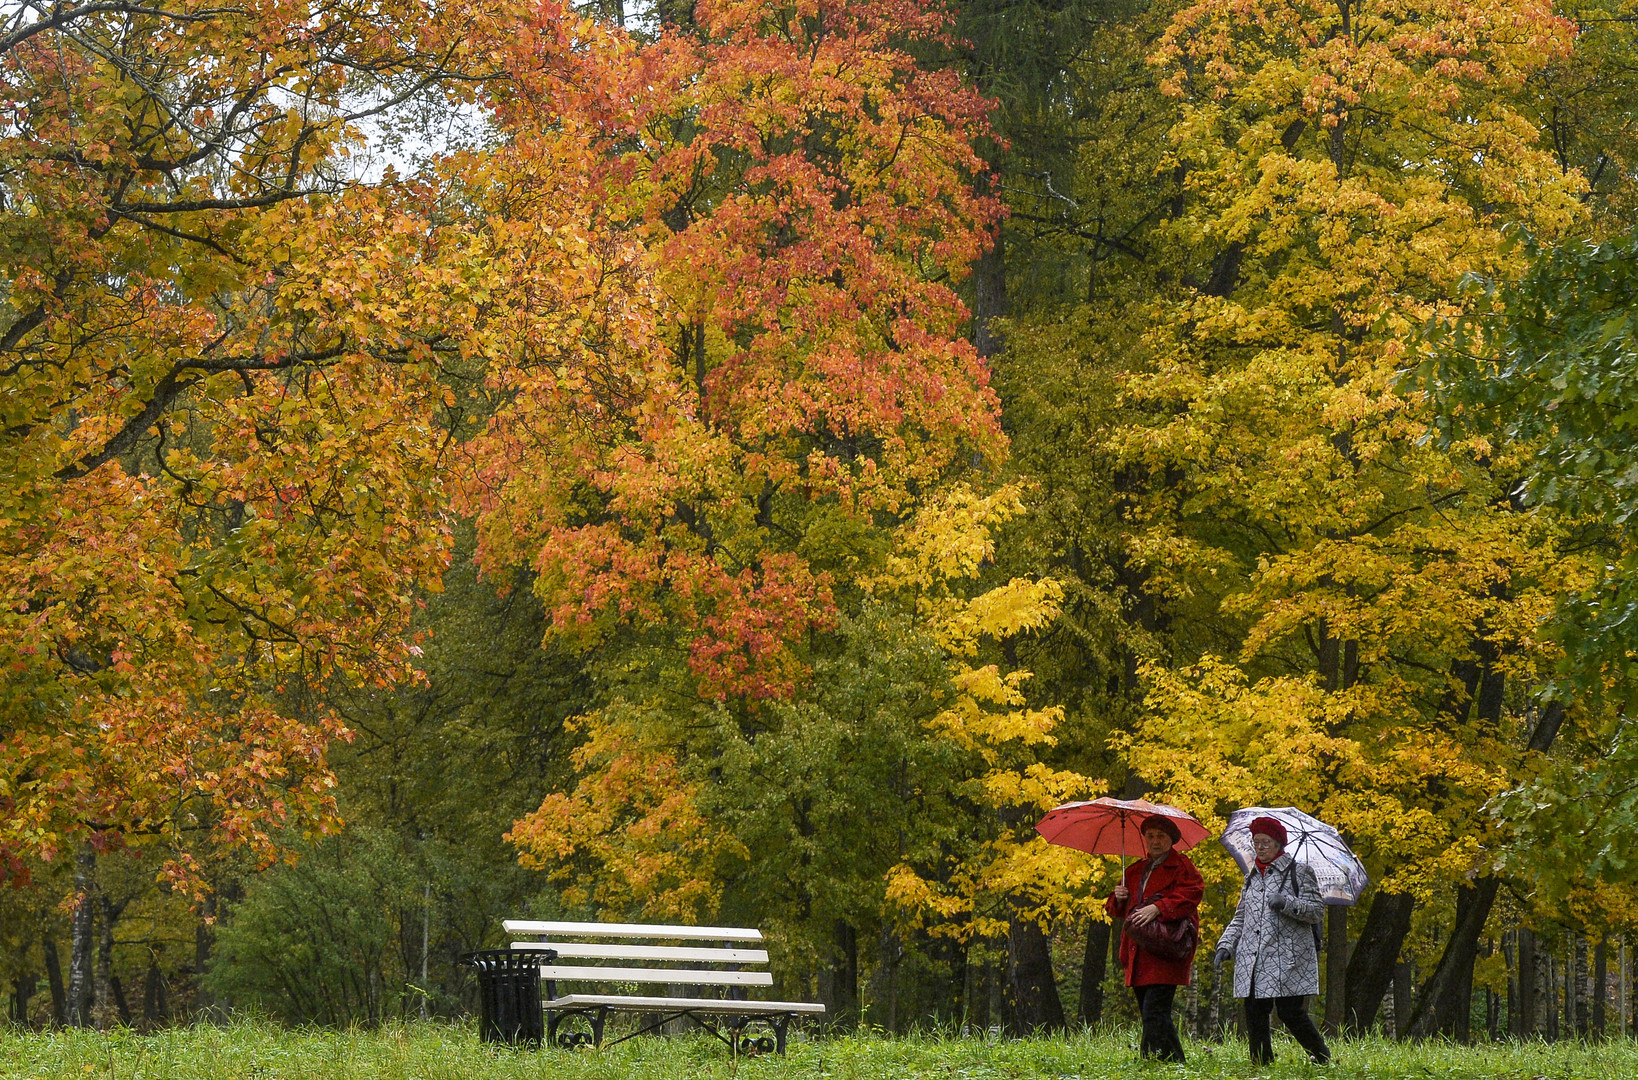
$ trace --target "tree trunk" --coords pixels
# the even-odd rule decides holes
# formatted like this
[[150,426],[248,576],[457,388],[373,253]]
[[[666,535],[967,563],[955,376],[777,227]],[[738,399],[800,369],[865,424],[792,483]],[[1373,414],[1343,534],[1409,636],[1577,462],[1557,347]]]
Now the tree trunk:
[[1327,1032],[1334,1036],[1342,1031],[1345,1023],[1347,999],[1346,994],[1348,960],[1348,906],[1331,905],[1326,907],[1326,925],[1327,943],[1325,1001],[1325,1024]]
[[1588,959],[1586,938],[1580,934],[1573,934],[1570,953],[1571,963],[1569,982],[1569,1000],[1574,1010],[1574,1029],[1578,1038],[1584,1040],[1591,1034],[1591,1013],[1588,989]]
[[1023,1036],[1042,1030],[1060,1030],[1065,1026],[1063,1010],[1053,974],[1049,941],[1035,920],[1021,917],[1015,910],[1008,934],[1008,977],[1011,998],[1008,1022],[1011,1034]]
[[55,940],[48,936],[43,943],[44,965],[46,969],[48,985],[52,1000],[52,1026],[61,1027],[66,1023],[67,1013],[67,1001],[58,948]]
[[129,1024],[129,1008],[120,1008],[113,970],[114,929],[127,903],[113,903],[103,891],[99,890],[97,897],[98,910],[100,915],[97,957],[94,976],[93,1015],[95,1026],[100,1030],[105,1030],[120,1022]]
[[9,1018],[14,1025],[20,1028],[26,1027],[29,1022],[29,1003],[38,986],[38,975],[30,970],[17,974],[12,981],[12,994],[8,1012]]
[[131,1026],[133,1017],[121,981],[117,975],[110,975],[110,986],[114,1015],[119,1024],[127,1028]]
[[1394,1030],[1393,1034],[1396,1039],[1407,1039],[1410,1035],[1410,1022],[1413,1012],[1413,966],[1407,961],[1399,961],[1392,965],[1393,970],[1392,985],[1394,1016]]
[[826,973],[829,995],[826,1002],[829,1026],[838,1030],[846,1031],[856,1028],[859,1018],[858,983],[858,954],[857,933],[854,927],[845,920],[837,919],[833,925],[833,947],[831,963]]
[[1521,928],[1515,933],[1515,942],[1517,978],[1517,1016],[1510,1016],[1509,1026],[1511,1034],[1520,1039],[1529,1039],[1540,1031],[1538,1016],[1540,1005],[1538,990],[1539,975],[1538,958],[1538,943],[1532,930]]
[[152,1030],[164,1024],[168,1018],[168,1007],[165,980],[157,962],[157,957],[151,954],[144,982],[143,997],[143,1025],[145,1029]]
[[1492,876],[1483,878],[1474,886],[1460,886],[1457,890],[1456,920],[1443,954],[1424,987],[1410,1026],[1411,1033],[1417,1037],[1442,1036],[1464,1043],[1471,1040],[1472,981],[1479,940],[1497,894],[1499,879]]
[[1600,1040],[1605,1039],[1606,1029],[1607,990],[1608,972],[1607,966],[1608,954],[1608,934],[1604,932],[1595,946],[1594,959],[1594,975],[1592,1020],[1593,1034]]
[[200,916],[195,928],[194,1003],[195,1012],[202,1017],[214,1017],[216,1010],[214,1001],[206,988],[205,977],[209,969],[214,938],[215,894],[208,894],[201,905]]
[[974,345],[979,355],[988,359],[1001,352],[1002,342],[992,328],[992,320],[1005,315],[1007,300],[1003,240],[998,231],[993,247],[979,258],[974,267],[973,278],[975,293],[973,319]]
[[[1405,938],[1409,932],[1415,900],[1411,894],[1379,891],[1375,895],[1368,910],[1364,926],[1354,946],[1347,965],[1344,1022],[1347,1030],[1356,1034],[1366,1034],[1375,1022],[1380,1005],[1393,981],[1395,966]],[[1396,1012],[1396,1022],[1402,1030],[1409,1013]]]
[[96,852],[87,843],[77,852],[74,879],[76,906],[71,923],[71,951],[67,998],[67,1023],[74,1027],[89,1027],[92,1022],[92,1016],[95,937],[95,890]]
[[1080,1020],[1088,1027],[1093,1027],[1100,1023],[1104,1004],[1104,980],[1108,965],[1111,923],[1095,919],[1088,922],[1081,982],[1080,1003]]

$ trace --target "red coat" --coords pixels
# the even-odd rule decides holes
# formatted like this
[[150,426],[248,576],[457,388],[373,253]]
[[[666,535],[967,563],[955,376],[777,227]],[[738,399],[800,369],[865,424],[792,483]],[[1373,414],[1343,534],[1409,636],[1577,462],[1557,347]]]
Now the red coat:
[[[1154,902],[1159,910],[1159,918],[1165,920],[1188,919],[1194,922],[1198,935],[1198,906],[1204,890],[1202,877],[1190,859],[1175,848],[1152,873],[1140,900],[1138,889],[1149,860],[1142,859],[1127,867],[1123,881],[1132,898],[1130,904],[1132,911]],[[1122,934],[1119,958],[1126,975],[1126,985],[1133,986],[1161,984],[1189,985],[1192,973],[1192,957],[1178,960],[1164,959],[1137,947],[1130,938]],[[1106,902],[1106,910],[1119,926],[1129,907],[1112,896]]]

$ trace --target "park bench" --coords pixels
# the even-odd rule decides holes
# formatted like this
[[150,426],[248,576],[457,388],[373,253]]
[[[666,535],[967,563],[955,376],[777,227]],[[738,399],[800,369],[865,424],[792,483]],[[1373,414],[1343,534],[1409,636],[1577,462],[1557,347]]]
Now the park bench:
[[[763,939],[757,929],[644,924],[624,924],[505,920],[505,932],[516,937],[511,949],[541,953],[542,1006],[546,1012],[548,1041],[557,1046],[603,1045],[605,1024],[611,1013],[642,1013],[642,1026],[612,1042],[620,1042],[684,1018],[695,1020],[738,1053],[784,1053],[789,1022],[797,1016],[823,1014],[826,1007],[816,1003],[751,1000],[746,996],[751,987],[772,987],[772,975],[765,970],[746,970],[769,963],[765,949],[752,947]],[[630,987],[671,986],[688,987],[697,996],[678,996],[656,993],[559,992],[561,983]],[[577,1017],[590,1028],[589,1032],[559,1032],[560,1026]],[[746,1028],[763,1023],[772,1034],[751,1037]],[[724,996],[703,996],[707,987],[718,988]]]

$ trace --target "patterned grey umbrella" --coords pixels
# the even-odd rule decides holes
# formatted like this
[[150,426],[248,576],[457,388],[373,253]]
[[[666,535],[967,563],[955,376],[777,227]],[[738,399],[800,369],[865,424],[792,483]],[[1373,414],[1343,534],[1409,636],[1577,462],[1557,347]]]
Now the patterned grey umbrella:
[[1279,820],[1287,830],[1288,838],[1285,850],[1297,861],[1313,869],[1324,901],[1327,905],[1346,906],[1355,904],[1368,884],[1367,871],[1335,828],[1296,808],[1247,807],[1234,811],[1229,817],[1220,841],[1246,875],[1251,872],[1255,857],[1249,825],[1256,817],[1266,816]]

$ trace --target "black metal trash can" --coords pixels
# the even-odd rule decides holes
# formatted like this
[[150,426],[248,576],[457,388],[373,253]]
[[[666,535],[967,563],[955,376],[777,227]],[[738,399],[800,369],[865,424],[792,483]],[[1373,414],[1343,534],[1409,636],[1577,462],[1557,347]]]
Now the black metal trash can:
[[507,950],[487,950],[469,954],[466,959],[476,971],[479,986],[480,1008],[480,1033],[482,1041],[492,1043],[540,1045],[544,1037],[544,1021],[539,973],[540,954]]

